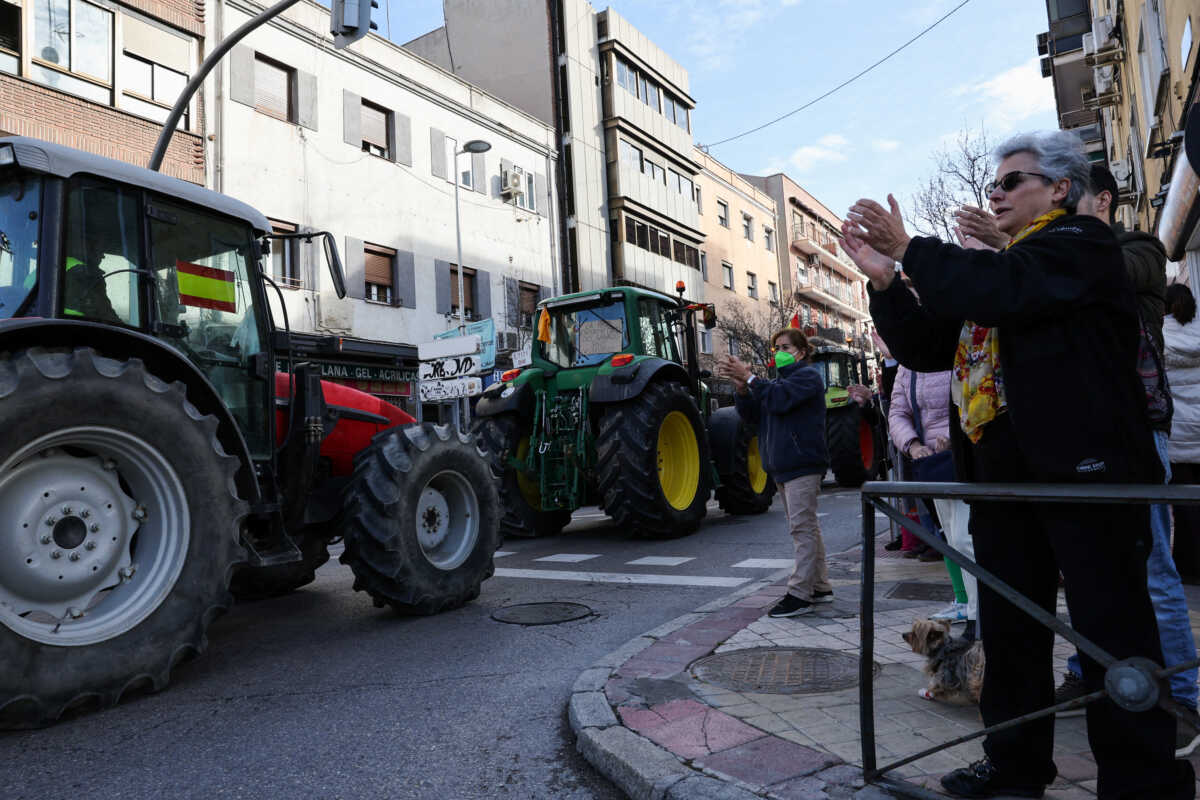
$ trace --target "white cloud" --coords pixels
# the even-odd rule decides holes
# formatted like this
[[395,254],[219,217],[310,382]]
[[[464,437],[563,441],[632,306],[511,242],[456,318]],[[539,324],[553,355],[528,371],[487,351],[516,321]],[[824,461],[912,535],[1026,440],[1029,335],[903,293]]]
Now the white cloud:
[[1016,128],[1020,122],[1037,114],[1055,111],[1055,101],[1051,82],[1041,76],[1039,58],[1035,56],[986,80],[959,86],[951,91],[951,95],[962,99],[962,111],[980,107],[984,127],[992,134],[1007,132]]
[[818,165],[846,161],[851,144],[845,137],[839,134],[828,134],[818,139],[815,144],[805,145],[798,148],[788,157],[788,162],[798,173],[807,171]]
[[688,37],[688,50],[698,60],[700,68],[711,70],[719,69],[730,63],[740,48],[745,34],[763,18],[767,11],[765,0],[716,0],[716,2],[698,3],[691,12],[691,32]]
[[892,139],[881,138],[873,141],[871,144],[872,149],[881,153],[891,152],[897,150],[901,145],[900,141]]

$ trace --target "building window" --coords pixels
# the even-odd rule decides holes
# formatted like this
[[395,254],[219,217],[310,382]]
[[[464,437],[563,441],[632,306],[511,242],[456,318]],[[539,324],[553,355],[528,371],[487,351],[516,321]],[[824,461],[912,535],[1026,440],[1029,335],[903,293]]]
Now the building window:
[[743,234],[745,239],[749,241],[753,241],[753,218],[749,215],[743,214]]
[[0,2],[0,71],[19,74],[19,62],[21,49],[21,7],[8,2]]
[[722,262],[723,282],[724,288],[733,290],[734,286],[733,268],[732,265],[726,262]]
[[718,215],[718,221],[721,226],[728,228],[729,226],[729,210],[728,205],[725,201],[719,200],[717,201]]
[[703,280],[708,282],[708,271],[707,254],[703,251],[699,251],[699,260],[701,275]]
[[[465,315],[467,319],[475,319],[475,285],[476,271],[471,268],[463,268],[463,300],[465,308]],[[459,288],[458,283],[458,266],[451,264],[450,269],[450,288],[451,310],[453,314],[458,315]]]
[[398,302],[394,292],[393,264],[396,250],[368,243],[364,245],[364,265],[366,292],[365,300],[393,305]]
[[654,181],[666,185],[666,170],[662,167],[648,159],[643,159],[644,166],[642,171]]
[[[121,108],[163,123],[168,116],[172,107],[188,80],[187,75],[125,51],[122,57],[123,81]],[[186,130],[189,126],[189,113],[186,107],[179,126]]]
[[619,142],[619,153],[620,161],[640,173],[643,169],[643,151],[622,138]]
[[535,188],[535,182],[534,173],[528,171],[516,165],[510,167],[511,172],[520,176],[520,181],[524,191],[514,196],[514,204],[519,207],[531,211],[536,211]]
[[768,293],[769,301],[774,304],[778,304],[779,300],[778,285],[774,282],[768,281]]
[[536,310],[539,294],[538,286],[521,282],[519,285],[519,311],[520,327],[528,329],[533,327],[533,317]]
[[700,353],[711,355],[712,353],[712,335],[711,330],[701,328],[699,337]]
[[757,284],[757,278],[755,273],[747,273],[747,288],[748,296],[757,300],[758,295]]
[[361,108],[361,116],[360,120],[362,141],[361,146],[362,151],[385,159],[390,158],[388,142],[388,119],[390,112],[363,100]]
[[30,77],[41,83],[107,105],[112,104],[113,13],[108,10],[81,0],[42,0],[33,4],[34,23],[32,64]]
[[295,70],[256,53],[254,67],[254,105],[255,109],[269,116],[288,122],[295,122],[295,109],[292,101],[295,81]]
[[[298,247],[298,239],[277,239],[271,240],[271,249],[270,258],[272,266],[272,275],[277,284],[286,288],[300,288],[303,284],[299,270]],[[295,233],[298,229],[295,224],[274,220],[270,220],[272,233],[283,234]]]
[[701,188],[698,184],[694,186],[694,200],[697,206],[698,213],[703,213]]
[[727,337],[727,343],[728,351],[731,356],[738,356],[740,352],[739,342],[735,339],[731,337]]
[[772,229],[764,226],[764,241],[767,252],[775,252],[774,233]]
[[[473,189],[473,180],[472,161],[469,157],[465,162],[458,158],[459,150],[457,140],[448,136],[444,138],[445,162],[447,166],[447,181],[452,183],[457,172],[459,186],[468,189]],[[460,168],[460,164],[465,165]]]

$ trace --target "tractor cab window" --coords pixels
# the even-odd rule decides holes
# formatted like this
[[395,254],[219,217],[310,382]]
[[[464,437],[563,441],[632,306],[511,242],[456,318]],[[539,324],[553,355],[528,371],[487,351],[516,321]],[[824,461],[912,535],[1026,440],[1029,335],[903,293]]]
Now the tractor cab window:
[[153,198],[148,204],[157,316],[153,329],[158,337],[178,348],[208,376],[239,424],[253,455],[266,457],[270,452],[266,415],[266,394],[270,384],[252,376],[249,359],[261,351],[262,321],[249,278],[248,262],[252,254],[252,231],[246,224]]
[[40,178],[25,175],[0,180],[0,319],[10,318],[16,314],[35,287],[37,275],[41,186]]
[[550,342],[538,341],[542,358],[563,368],[597,365],[612,355],[626,348],[628,339],[623,301],[618,300],[610,303],[550,309]]
[[847,387],[850,383],[847,373],[845,359],[836,356],[820,363],[826,388],[833,387]]
[[646,354],[680,362],[678,345],[668,313],[660,301],[650,298],[639,298],[639,316],[642,345],[642,351]]
[[63,266],[62,315],[67,318],[83,318],[111,324],[122,324],[136,327],[141,324],[141,242],[137,190],[91,179],[83,179],[72,182],[67,201],[67,235]]

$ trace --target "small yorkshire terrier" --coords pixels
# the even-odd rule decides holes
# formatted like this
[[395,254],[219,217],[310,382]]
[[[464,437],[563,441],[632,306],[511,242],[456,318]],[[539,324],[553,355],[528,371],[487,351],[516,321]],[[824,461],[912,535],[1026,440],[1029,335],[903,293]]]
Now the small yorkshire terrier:
[[983,680],[984,664],[984,655],[981,641],[972,642],[950,635],[950,621],[919,619],[914,621],[911,631],[901,635],[914,652],[928,657],[923,669],[930,678],[929,687],[917,691],[920,696],[929,700],[959,700],[966,699],[978,704]]

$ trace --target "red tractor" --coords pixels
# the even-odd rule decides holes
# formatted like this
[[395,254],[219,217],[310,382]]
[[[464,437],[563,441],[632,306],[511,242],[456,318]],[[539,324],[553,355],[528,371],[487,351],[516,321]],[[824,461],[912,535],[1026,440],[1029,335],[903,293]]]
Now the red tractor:
[[[0,456],[0,726],[46,725],[77,705],[110,706],[130,691],[162,689],[175,665],[205,649],[205,629],[234,599],[280,594],[312,581],[332,541],[341,537],[357,589],[404,614],[432,614],[474,600],[492,569],[499,538],[497,493],[487,464],[470,434],[422,423],[379,398],[319,379],[317,368],[292,358],[287,321],[276,330],[267,303],[270,224],[260,212],[236,200],[145,169],[28,138],[1,138],[0,143],[0,417],[6,426]],[[338,296],[345,296],[340,263],[330,234],[298,234],[322,239]]]

